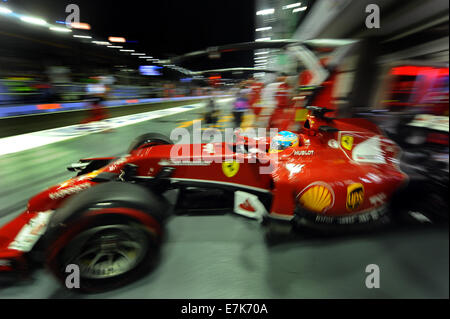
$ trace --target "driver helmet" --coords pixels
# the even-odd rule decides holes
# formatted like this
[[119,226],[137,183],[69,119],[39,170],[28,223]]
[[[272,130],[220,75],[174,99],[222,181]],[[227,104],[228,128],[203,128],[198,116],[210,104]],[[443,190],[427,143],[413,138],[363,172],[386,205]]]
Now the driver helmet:
[[281,131],[273,138],[272,138],[269,150],[269,153],[276,153],[281,152],[288,148],[298,146],[299,144],[299,139],[297,135],[295,133],[287,131]]

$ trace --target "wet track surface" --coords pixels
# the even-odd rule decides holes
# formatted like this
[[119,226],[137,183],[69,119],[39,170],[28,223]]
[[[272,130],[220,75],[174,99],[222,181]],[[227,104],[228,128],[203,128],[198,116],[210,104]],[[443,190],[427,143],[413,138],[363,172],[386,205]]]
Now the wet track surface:
[[[448,228],[434,227],[419,227],[412,229],[392,229],[366,235],[328,238],[297,236],[270,245],[266,240],[266,229],[256,222],[233,214],[210,216],[175,216],[167,223],[168,230],[162,250],[159,264],[155,271],[135,283],[111,292],[91,295],[84,295],[62,288],[45,269],[38,269],[30,278],[5,286],[0,286],[0,298],[449,298],[449,265]],[[184,113],[117,128],[109,132],[96,133],[17,153],[0,156],[0,225],[13,218],[24,209],[29,198],[43,189],[73,176],[65,167],[83,157],[106,156],[117,156],[125,153],[132,139],[143,133],[158,132],[169,135],[171,130],[181,124],[203,117],[202,109],[196,109]],[[368,264],[378,264],[381,274],[381,288],[368,290],[365,285],[366,274],[365,269]]]

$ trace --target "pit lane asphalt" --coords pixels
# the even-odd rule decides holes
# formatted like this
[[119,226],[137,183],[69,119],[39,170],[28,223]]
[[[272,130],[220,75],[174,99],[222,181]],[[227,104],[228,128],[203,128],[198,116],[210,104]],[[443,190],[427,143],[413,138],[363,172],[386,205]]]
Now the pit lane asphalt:
[[[168,222],[166,241],[162,248],[160,263],[155,271],[135,283],[111,292],[91,295],[84,295],[62,288],[45,269],[38,269],[30,278],[5,286],[0,286],[0,298],[245,298],[449,298],[449,261],[448,228],[424,227],[409,229],[396,229],[364,235],[328,238],[297,236],[269,245],[265,240],[266,229],[255,221],[231,214],[209,216],[176,216]],[[96,133],[18,153],[0,156],[0,226],[10,220],[23,210],[29,198],[43,189],[73,176],[65,167],[83,157],[120,155],[124,153],[132,139],[141,134],[149,132],[159,132],[166,134],[181,124],[203,116],[199,109],[180,114],[153,120],[115,129],[111,132]],[[365,287],[366,266],[370,264],[376,264],[380,267],[381,285],[379,289],[369,289]]]

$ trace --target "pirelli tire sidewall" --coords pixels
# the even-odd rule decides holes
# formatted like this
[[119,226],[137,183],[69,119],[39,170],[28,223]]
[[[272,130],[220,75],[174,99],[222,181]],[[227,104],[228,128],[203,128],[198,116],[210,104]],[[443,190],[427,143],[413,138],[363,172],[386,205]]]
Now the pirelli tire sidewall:
[[48,229],[43,239],[43,245],[45,256],[45,263],[47,267],[57,278],[64,285],[67,277],[66,268],[67,261],[62,256],[67,254],[66,248],[74,238],[81,233],[98,226],[125,225],[135,227],[136,231],[146,237],[146,246],[145,255],[136,267],[125,273],[111,278],[97,279],[81,279],[81,286],[79,290],[83,292],[102,292],[123,286],[139,278],[153,269],[157,264],[159,253],[159,248],[163,238],[164,223],[168,216],[168,205],[163,198],[138,185],[116,182],[109,182],[100,184],[71,197],[61,208],[57,210],[50,221]]

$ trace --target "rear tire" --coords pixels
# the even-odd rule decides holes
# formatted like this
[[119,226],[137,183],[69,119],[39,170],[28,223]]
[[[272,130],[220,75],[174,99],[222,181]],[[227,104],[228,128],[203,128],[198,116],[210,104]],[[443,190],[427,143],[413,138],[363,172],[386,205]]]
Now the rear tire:
[[158,133],[148,133],[140,136],[135,139],[131,144],[129,148],[129,153],[138,149],[151,146],[173,144],[173,143],[170,138],[162,134]]

